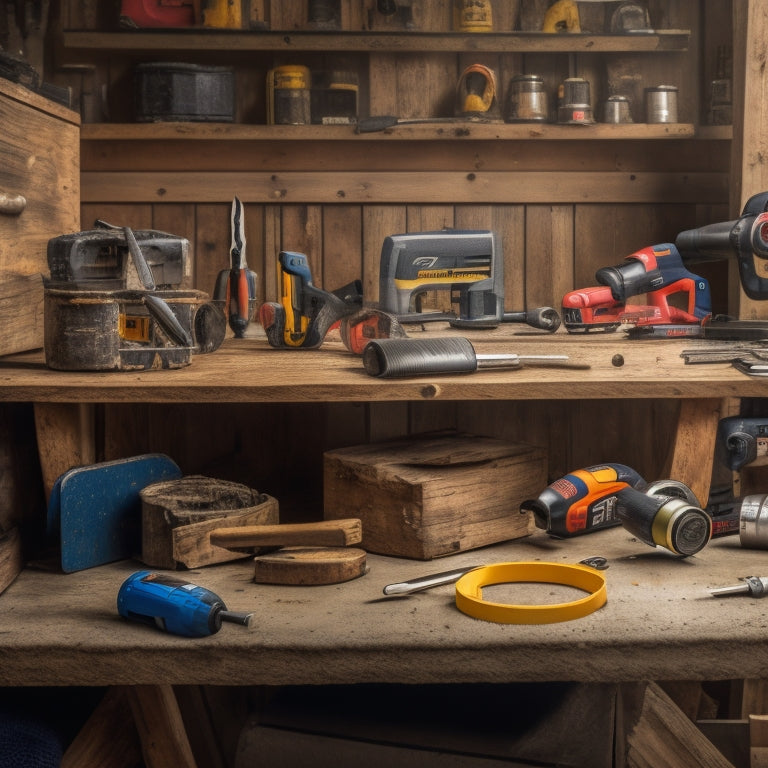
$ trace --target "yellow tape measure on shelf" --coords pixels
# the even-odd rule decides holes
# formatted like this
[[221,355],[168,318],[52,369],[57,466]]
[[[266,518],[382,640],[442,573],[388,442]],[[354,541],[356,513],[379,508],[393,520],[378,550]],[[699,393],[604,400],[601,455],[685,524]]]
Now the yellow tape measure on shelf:
[[[517,624],[537,624],[561,622],[583,617],[595,611],[604,605],[607,599],[606,582],[602,574],[588,566],[542,562],[510,562],[479,567],[462,576],[456,583],[456,607],[464,613],[475,618],[498,623]],[[514,582],[528,582],[563,585],[580,589],[588,593],[585,597],[566,603],[536,605],[495,603],[483,600],[482,588],[487,586]]]

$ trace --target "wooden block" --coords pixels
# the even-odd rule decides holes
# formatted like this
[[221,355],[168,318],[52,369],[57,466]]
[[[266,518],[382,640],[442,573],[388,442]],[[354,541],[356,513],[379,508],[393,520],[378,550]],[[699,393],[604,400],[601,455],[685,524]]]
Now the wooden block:
[[210,533],[210,541],[215,546],[233,549],[272,546],[319,546],[342,547],[362,543],[362,527],[359,519],[346,519],[306,523],[248,526],[217,528]]
[[277,500],[241,484],[193,475],[181,479],[152,484],[141,491],[142,507],[142,561],[151,567],[173,569],[180,567],[193,568],[243,558],[244,554],[211,544],[210,534],[215,528],[245,526],[277,523],[279,519],[279,506]]
[[529,535],[535,527],[531,516],[519,512],[520,503],[529,498],[536,497],[547,484],[546,451],[537,447],[484,437],[448,436],[413,438],[385,443],[361,445],[329,451],[324,454],[324,515],[326,519],[353,517],[361,519],[363,530],[362,547],[368,551],[425,560]]
[[289,547],[270,554],[262,555],[254,558],[254,582],[261,583],[292,585],[317,585],[341,583],[358,577],[364,574],[366,565],[366,551],[356,548],[332,547]]
[[23,568],[24,562],[21,539],[18,528],[14,527],[4,533],[0,533],[0,594],[12,583]]

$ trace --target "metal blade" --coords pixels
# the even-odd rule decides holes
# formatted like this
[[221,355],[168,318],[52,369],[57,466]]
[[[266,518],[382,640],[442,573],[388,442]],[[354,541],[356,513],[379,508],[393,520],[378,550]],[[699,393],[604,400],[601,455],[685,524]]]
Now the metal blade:
[[231,232],[230,263],[232,269],[243,269],[247,268],[246,255],[246,242],[244,226],[244,215],[242,203],[236,195],[233,199],[231,211]]

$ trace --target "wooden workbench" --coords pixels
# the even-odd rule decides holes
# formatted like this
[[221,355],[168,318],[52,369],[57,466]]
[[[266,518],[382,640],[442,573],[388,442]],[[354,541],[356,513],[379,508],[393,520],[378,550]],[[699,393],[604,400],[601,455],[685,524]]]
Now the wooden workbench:
[[[737,537],[715,541],[694,557],[682,560],[637,542],[620,529],[557,543],[538,532],[529,538],[428,563],[370,555],[368,575],[347,584],[314,588],[259,586],[251,583],[252,567],[247,560],[188,573],[189,579],[215,590],[233,608],[257,613],[252,630],[227,626],[214,637],[198,641],[176,638],[119,620],[114,604],[119,584],[142,564],[129,560],[68,575],[27,568],[0,598],[0,684],[204,683],[231,684],[373,681],[436,682],[449,676],[454,681],[692,679],[761,676],[768,663],[764,605],[747,598],[713,599],[706,589],[763,571],[764,553],[739,549]],[[99,373],[56,372],[46,368],[41,353],[22,354],[0,360],[0,401],[33,402],[45,416],[41,436],[47,444],[68,445],[83,422],[54,416],[97,403],[339,402],[401,400],[489,400],[662,398],[682,400],[680,423],[669,476],[686,482],[705,498],[712,465],[714,430],[722,398],[760,397],[766,382],[740,373],[728,364],[688,365],[679,352],[707,341],[627,341],[622,336],[514,335],[504,330],[484,333],[476,343],[477,350],[568,354],[573,363],[589,364],[589,369],[544,369],[530,366],[517,370],[385,381],[367,376],[359,360],[332,341],[317,350],[273,350],[262,338],[230,339],[214,354],[196,356],[189,367],[170,371]],[[534,558],[573,562],[597,553],[610,559],[608,605],[586,619],[554,626],[508,627],[479,622],[456,611],[450,587],[403,599],[382,599],[382,586],[392,581],[467,564]]]

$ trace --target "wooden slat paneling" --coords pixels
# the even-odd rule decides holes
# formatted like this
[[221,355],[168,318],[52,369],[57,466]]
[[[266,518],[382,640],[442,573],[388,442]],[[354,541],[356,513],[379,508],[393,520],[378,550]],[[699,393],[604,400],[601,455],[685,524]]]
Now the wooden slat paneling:
[[87,202],[101,201],[120,202],[220,202],[231,200],[232,190],[237,188],[243,202],[278,203],[402,203],[411,202],[440,203],[629,203],[675,202],[708,203],[722,202],[728,196],[728,176],[720,173],[669,173],[663,172],[631,173],[556,172],[524,173],[483,171],[471,172],[333,173],[313,172],[268,174],[200,172],[196,173],[140,172],[86,172],[82,174],[82,201]]

